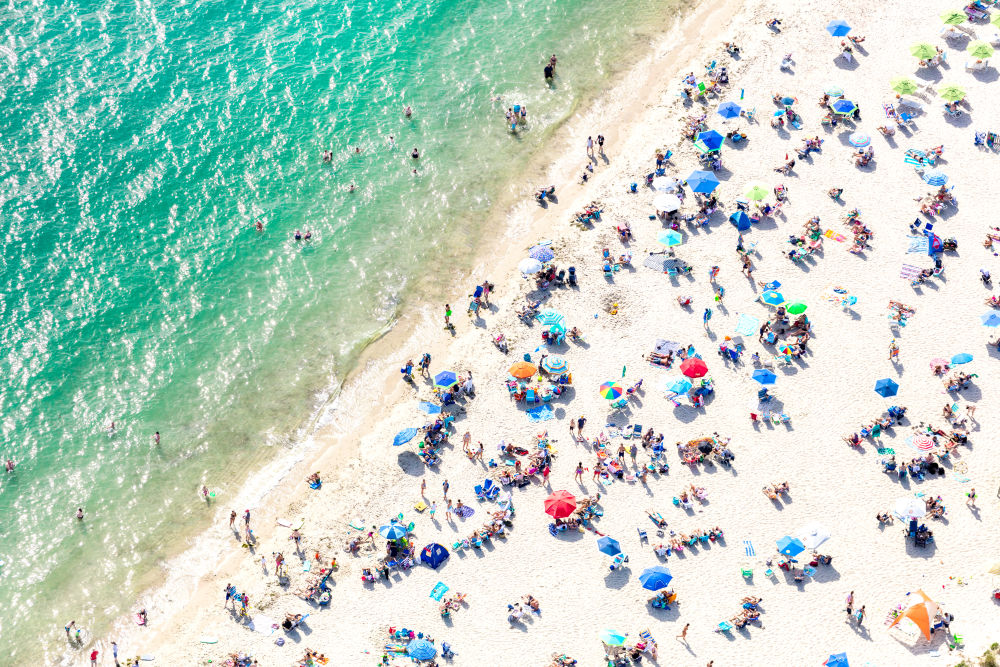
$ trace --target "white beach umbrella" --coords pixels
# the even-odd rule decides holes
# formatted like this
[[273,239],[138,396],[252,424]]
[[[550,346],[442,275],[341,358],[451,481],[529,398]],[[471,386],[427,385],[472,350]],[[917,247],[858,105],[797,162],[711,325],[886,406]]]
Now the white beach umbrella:
[[652,182],[652,187],[659,192],[670,192],[676,189],[679,181],[673,178],[664,176],[655,178]]
[[816,522],[812,522],[799,530],[796,536],[803,544],[808,549],[813,550],[819,547],[823,543],[830,538],[831,535],[828,529]]
[[524,259],[519,262],[518,267],[522,274],[528,275],[539,272],[542,268],[542,263],[536,259],[530,257]]
[[653,202],[655,209],[659,211],[673,212],[679,209],[681,204],[680,200],[676,195],[663,193],[656,196]]
[[923,518],[926,514],[926,507],[925,502],[915,497],[909,496],[898,499],[895,503],[893,509],[893,513],[902,520],[918,519]]

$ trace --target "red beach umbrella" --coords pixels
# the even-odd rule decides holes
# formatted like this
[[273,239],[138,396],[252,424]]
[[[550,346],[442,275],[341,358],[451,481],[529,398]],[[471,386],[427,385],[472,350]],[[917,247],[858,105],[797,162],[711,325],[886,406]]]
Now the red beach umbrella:
[[690,378],[700,378],[707,374],[707,366],[703,360],[698,358],[689,358],[682,363],[680,367],[681,370],[684,375]]
[[564,489],[553,493],[544,502],[545,512],[555,518],[565,518],[571,515],[576,509],[576,501],[574,496]]

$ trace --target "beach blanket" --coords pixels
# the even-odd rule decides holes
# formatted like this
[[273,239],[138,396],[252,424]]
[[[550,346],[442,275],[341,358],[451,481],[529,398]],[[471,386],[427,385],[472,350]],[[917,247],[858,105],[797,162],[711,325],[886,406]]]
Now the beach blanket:
[[450,588],[439,581],[434,587],[431,592],[429,596],[432,599],[436,601],[441,601],[445,593],[447,593]]
[[412,427],[403,430],[396,434],[393,441],[393,446],[400,446],[410,441],[415,436],[418,431],[418,429]]
[[684,346],[677,342],[658,339],[655,345],[654,351],[659,354],[666,354],[669,352],[676,352],[684,348]]
[[262,634],[269,635],[273,633],[276,628],[276,622],[272,619],[263,615],[256,616],[250,621],[249,626],[252,630]]
[[825,237],[839,242],[843,242],[846,240],[846,236],[835,232],[829,229],[824,232]]
[[554,419],[554,411],[549,405],[545,404],[530,409],[525,412],[530,422],[539,422]]
[[921,235],[923,236],[909,236],[907,237],[909,245],[906,252],[912,254],[927,254],[929,249],[929,237]]
[[442,410],[440,406],[426,401],[423,401],[418,404],[418,408],[424,412],[429,415],[435,415],[441,413]]
[[760,322],[758,318],[745,314],[740,314],[734,331],[738,334],[748,336],[754,335],[757,333]]
[[901,268],[900,277],[907,280],[912,280],[916,279],[919,275],[922,269],[919,267],[907,264],[903,264]]
[[464,504],[461,508],[455,508],[454,513],[461,518],[466,518],[470,517],[476,513],[474,509]]
[[755,551],[751,541],[748,539],[744,539],[743,542],[744,549],[746,557],[755,557]]
[[643,261],[643,265],[662,273],[671,268],[678,268],[682,266],[678,259],[670,257],[665,254],[650,255]]

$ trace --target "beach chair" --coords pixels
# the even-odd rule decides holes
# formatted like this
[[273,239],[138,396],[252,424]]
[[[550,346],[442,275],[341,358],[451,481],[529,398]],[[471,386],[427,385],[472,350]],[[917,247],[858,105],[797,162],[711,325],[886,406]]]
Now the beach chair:
[[491,500],[495,499],[499,493],[500,489],[499,485],[495,484],[492,479],[486,479],[482,486],[484,497]]
[[642,426],[638,424],[634,424],[633,429],[631,435],[632,438],[642,438]]
[[526,403],[534,403],[538,402],[537,395],[533,389],[529,389],[526,391],[526,395],[525,399]]
[[610,404],[611,407],[617,409],[621,409],[627,406],[627,399],[623,397],[615,401]]
[[646,531],[641,529],[642,528],[637,528],[638,536],[639,536],[640,544],[644,541],[648,542],[648,537]]
[[715,630],[715,632],[723,633],[727,633],[731,631],[733,627],[729,622],[725,621],[720,622]]
[[980,132],[976,131],[974,137],[974,146],[985,146],[987,138],[987,132]]
[[753,571],[751,567],[747,562],[741,566],[741,572],[742,576],[746,579],[752,579],[753,575]]

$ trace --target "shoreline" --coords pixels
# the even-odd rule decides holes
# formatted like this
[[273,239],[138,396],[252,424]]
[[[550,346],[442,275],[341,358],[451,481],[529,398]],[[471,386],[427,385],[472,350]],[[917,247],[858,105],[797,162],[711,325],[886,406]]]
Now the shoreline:
[[[548,225],[559,225],[571,217],[575,206],[582,207],[598,187],[594,176],[586,186],[574,180],[558,189],[559,203],[541,209],[530,196],[533,187],[522,172],[509,180],[487,217],[498,221],[472,251],[468,269],[458,276],[437,280],[439,290],[404,297],[396,316],[363,350],[339,386],[320,391],[327,394],[309,419],[292,439],[297,443],[293,451],[277,456],[247,478],[232,501],[222,501],[235,507],[265,505],[263,526],[260,513],[255,514],[255,534],[261,544],[271,541],[276,530],[274,519],[284,514],[272,508],[297,505],[315,493],[304,487],[288,489],[285,485],[316,470],[328,470],[345,457],[355,463],[361,444],[351,445],[352,437],[369,430],[380,421],[380,412],[400,404],[412,390],[390,371],[406,359],[389,359],[399,347],[414,347],[416,339],[431,339],[420,347],[440,361],[454,337],[437,334],[439,315],[428,312],[432,300],[446,298],[445,292],[462,279],[476,281],[471,275],[490,276],[498,288],[507,287],[495,276],[509,276],[509,285],[517,287],[516,266],[525,249],[508,249],[501,264],[486,269],[494,244],[524,241],[527,248]],[[708,7],[685,3],[673,9],[660,26],[637,35],[634,50],[613,67],[606,78],[619,80],[581,100],[571,115],[563,120],[536,152],[526,171],[547,183],[566,178],[566,173],[581,172],[586,162],[582,149],[583,125],[622,96],[630,96],[635,90],[634,74],[641,72],[648,80],[663,79],[650,69],[659,59],[679,60],[700,46],[696,39],[674,40],[686,19],[708,15],[720,24],[725,11],[741,5],[740,0],[728,0],[725,4]],[[219,507],[209,527],[188,539],[189,546],[160,566],[166,580],[140,595],[135,605],[164,612],[168,626],[158,619],[156,634],[142,642],[144,652],[157,652],[170,642],[157,635],[171,635],[187,609],[215,596],[215,591],[206,591],[211,580],[238,567],[243,555],[225,527],[227,508]],[[340,404],[357,386],[370,384],[380,386],[382,400],[364,407]],[[133,645],[139,636],[130,613],[116,620],[106,637],[117,637],[119,645]],[[195,577],[178,565],[220,548],[224,558],[203,574]],[[631,117],[602,130],[610,146],[635,126],[639,119]],[[361,425],[347,431],[337,413],[361,410],[366,416]],[[324,474],[324,490],[350,485],[353,469],[337,473],[334,480]],[[637,116],[660,95],[655,84],[641,100],[633,100],[630,109]],[[166,591],[193,588],[193,593],[182,602]],[[249,493],[267,479],[271,487],[261,494]],[[102,639],[97,647],[106,651],[110,639]],[[461,306],[453,305],[457,320],[461,322]],[[575,231],[562,229],[563,236],[572,236]]]

